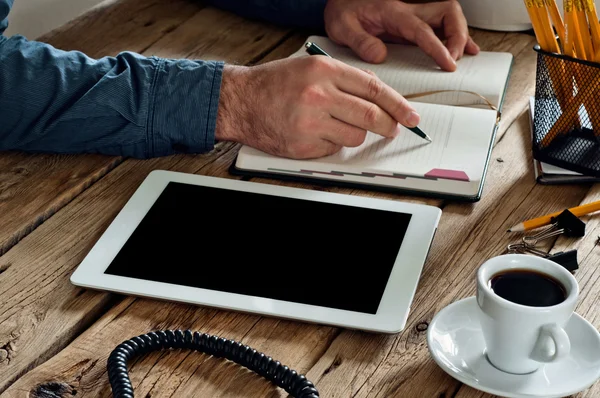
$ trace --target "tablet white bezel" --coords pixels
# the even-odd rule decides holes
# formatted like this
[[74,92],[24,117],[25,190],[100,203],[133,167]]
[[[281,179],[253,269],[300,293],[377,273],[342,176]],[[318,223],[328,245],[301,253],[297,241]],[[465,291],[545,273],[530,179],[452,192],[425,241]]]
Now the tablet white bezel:
[[[404,329],[419,278],[441,215],[441,210],[436,207],[358,196],[341,194],[252,182],[167,171],[157,170],[150,173],[99,239],[72,275],[71,282],[78,286],[124,294],[192,304],[335,326],[385,333],[397,333]],[[169,182],[178,182],[273,195],[408,213],[412,216],[378,309],[375,315],[231,293],[104,274],[107,268]],[[367,270],[373,264],[364,264]]]

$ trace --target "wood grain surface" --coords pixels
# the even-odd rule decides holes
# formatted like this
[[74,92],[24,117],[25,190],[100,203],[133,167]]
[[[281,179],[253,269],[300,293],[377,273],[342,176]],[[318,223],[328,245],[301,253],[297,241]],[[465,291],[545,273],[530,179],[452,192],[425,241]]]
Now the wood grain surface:
[[[456,381],[441,370],[430,357],[426,342],[427,327],[433,316],[447,304],[475,294],[474,276],[478,266],[490,257],[504,253],[506,246],[521,236],[505,232],[508,227],[531,216],[548,213],[600,198],[600,190],[594,185],[540,186],[533,178],[528,111],[529,96],[533,94],[536,60],[531,35],[473,31],[473,37],[484,50],[509,51],[516,56],[482,200],[469,204],[391,194],[262,179],[252,181],[430,204],[444,209],[432,250],[424,268],[405,331],[395,335],[381,335],[139,298],[127,297],[77,288],[69,283],[70,275],[150,171],[160,169],[231,178],[227,171],[237,153],[238,145],[220,142],[212,153],[141,160],[94,157],[11,154],[0,156],[0,208],[13,219],[0,227],[0,232],[0,287],[0,397],[111,397],[105,362],[112,349],[125,339],[156,329],[192,329],[242,341],[304,374],[317,385],[322,397],[485,397],[489,396]],[[298,49],[308,33],[271,26],[185,0],[128,0],[108,2],[46,37],[54,43],[68,49],[84,48],[95,54],[115,54],[128,48],[148,55],[225,60],[230,63],[251,65],[285,57]],[[130,374],[137,397],[282,397],[287,395],[260,377],[228,361],[184,350],[153,353],[130,363]],[[578,240],[562,238],[545,243],[553,251],[577,248],[581,268],[575,273],[581,287],[581,299],[577,311],[598,328],[600,324],[598,309],[600,249],[595,241],[600,232],[600,218],[588,216],[586,237]],[[600,396],[600,385],[595,385],[577,397]],[[218,253],[217,262],[227,264],[227,253]]]
[[[36,229],[33,236],[24,240],[0,257],[0,286],[7,286],[0,291],[0,392],[23,373],[56,353],[113,304],[111,296],[78,290],[67,279],[94,242],[148,173],[157,168],[171,169],[194,173],[213,161],[214,168],[224,173],[234,157],[226,155],[236,146],[232,144],[220,144],[213,152],[203,155],[183,157],[169,157],[148,161],[128,159],[107,176],[68,204],[68,210],[60,212]],[[191,24],[184,22],[145,51],[162,57],[178,53],[184,56],[202,58],[205,51],[216,58],[244,63],[255,62],[260,55],[286,38],[288,31],[246,20],[221,11],[205,8],[195,15]],[[121,173],[127,173],[119,181],[125,185],[112,186],[114,190],[105,198],[99,192]],[[229,47],[219,39],[225,32],[228,37]],[[72,157],[83,164],[90,157]],[[203,34],[194,35],[190,28],[195,26]],[[22,202],[16,198],[11,201],[16,208]],[[63,173],[73,173],[72,169],[65,168]],[[52,169],[46,172],[53,175],[58,173]],[[46,338],[49,331],[54,338]],[[46,197],[54,198],[49,191]],[[40,161],[41,157],[32,157]]]

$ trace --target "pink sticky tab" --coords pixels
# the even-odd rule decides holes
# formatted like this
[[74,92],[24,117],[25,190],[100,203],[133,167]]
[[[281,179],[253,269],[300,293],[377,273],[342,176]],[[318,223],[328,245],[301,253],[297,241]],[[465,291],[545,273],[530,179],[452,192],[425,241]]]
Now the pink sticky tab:
[[433,169],[424,175],[426,176],[424,177],[455,180],[469,182],[469,178],[465,172],[461,171],[441,169]]

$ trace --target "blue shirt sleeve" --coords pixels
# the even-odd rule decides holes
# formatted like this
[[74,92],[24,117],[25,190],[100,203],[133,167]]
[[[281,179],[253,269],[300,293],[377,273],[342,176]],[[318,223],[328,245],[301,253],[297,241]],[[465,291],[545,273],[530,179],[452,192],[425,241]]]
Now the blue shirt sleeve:
[[206,3],[235,13],[243,17],[260,20],[280,25],[317,30],[320,34],[324,32],[324,9],[328,0],[206,0]]
[[62,51],[42,42],[30,41],[18,35],[7,38],[2,35],[8,24],[7,19],[13,0],[0,0],[0,151],[15,150],[57,153],[97,153],[142,158],[170,155],[176,153],[202,153],[214,148],[216,122],[223,65],[221,61],[208,61],[146,57],[130,52],[123,52],[114,57],[93,59],[78,51]]

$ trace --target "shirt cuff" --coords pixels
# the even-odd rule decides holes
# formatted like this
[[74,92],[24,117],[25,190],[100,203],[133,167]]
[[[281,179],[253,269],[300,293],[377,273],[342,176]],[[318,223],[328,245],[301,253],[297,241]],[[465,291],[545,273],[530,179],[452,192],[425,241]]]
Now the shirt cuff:
[[215,133],[222,75],[224,61],[198,61],[182,59],[170,59],[154,58],[158,61],[151,94],[148,128],[148,152],[151,157],[171,155],[177,153],[202,153],[210,151],[214,148],[215,140]]

